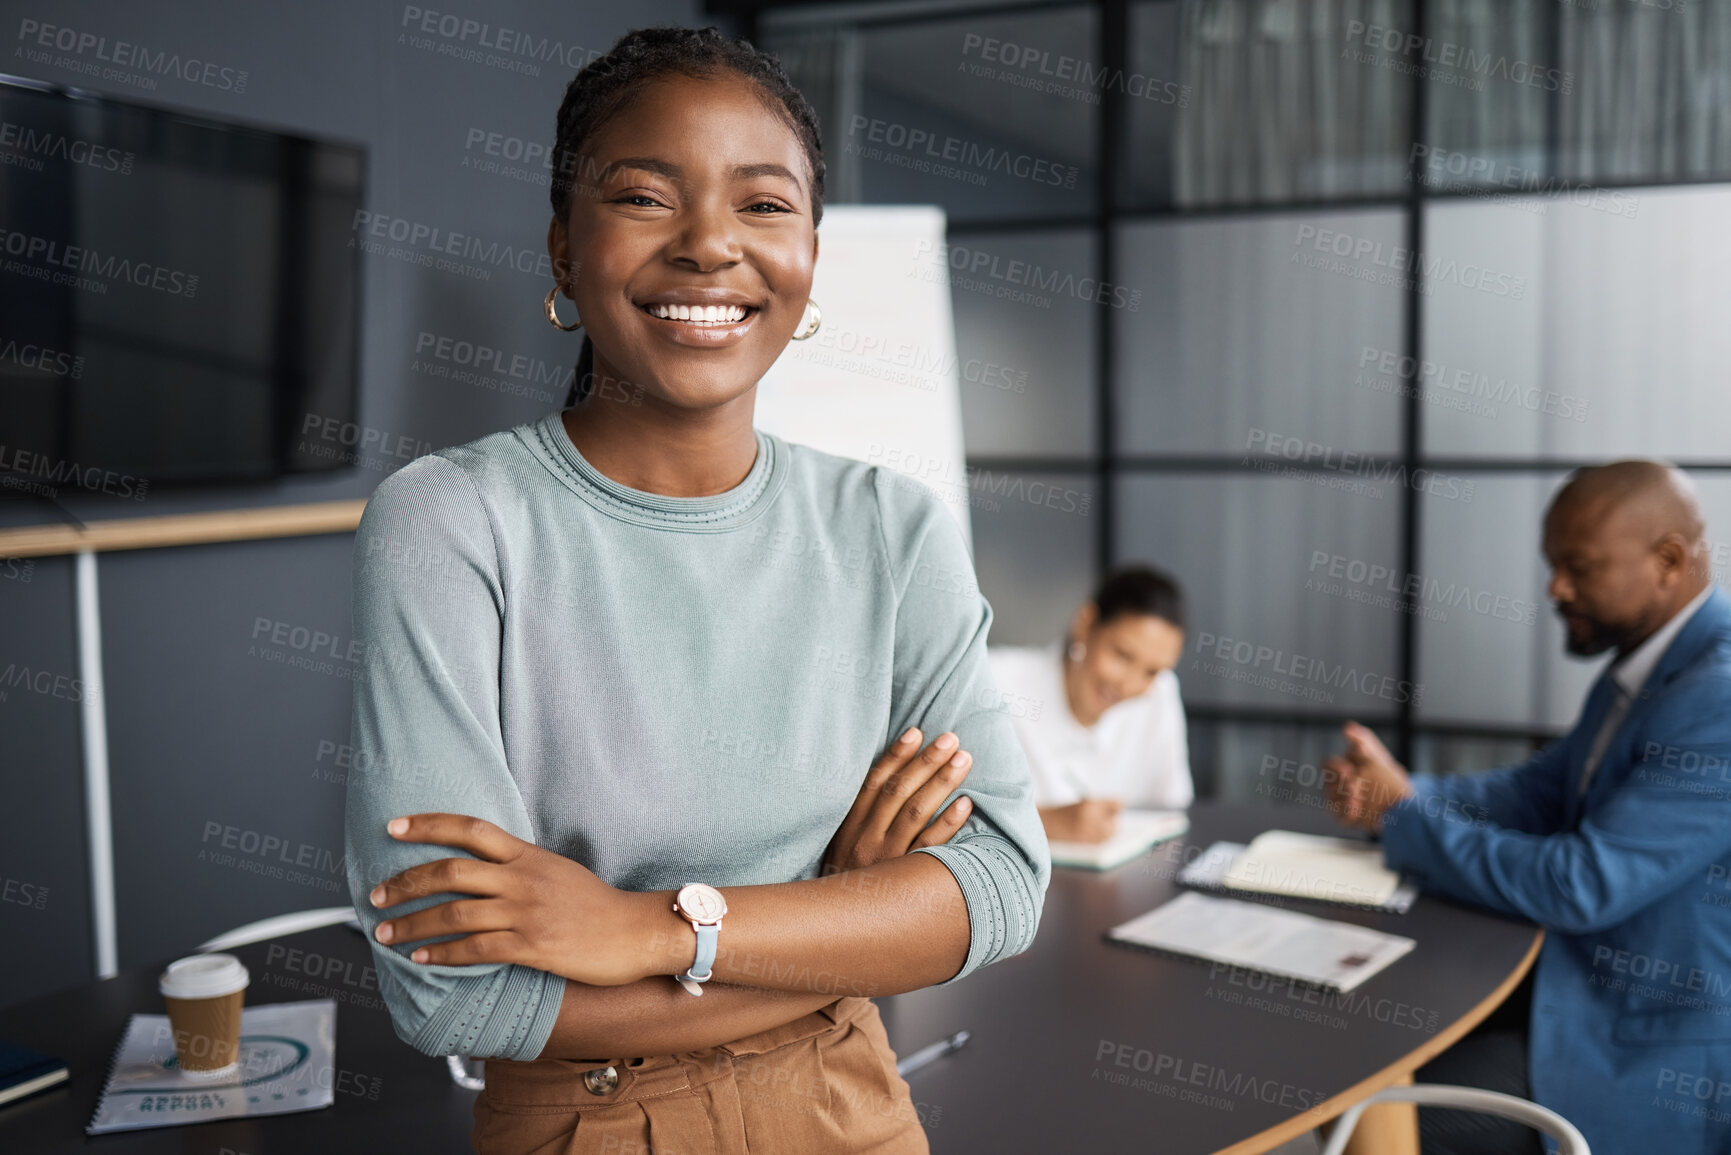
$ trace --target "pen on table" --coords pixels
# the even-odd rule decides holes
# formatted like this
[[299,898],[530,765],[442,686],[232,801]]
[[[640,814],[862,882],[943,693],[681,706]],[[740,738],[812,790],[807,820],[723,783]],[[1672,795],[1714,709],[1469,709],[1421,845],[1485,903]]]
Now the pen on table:
[[961,1048],[968,1040],[970,1036],[968,1031],[962,1030],[947,1038],[938,1041],[912,1053],[897,1063],[897,1074],[904,1077]]

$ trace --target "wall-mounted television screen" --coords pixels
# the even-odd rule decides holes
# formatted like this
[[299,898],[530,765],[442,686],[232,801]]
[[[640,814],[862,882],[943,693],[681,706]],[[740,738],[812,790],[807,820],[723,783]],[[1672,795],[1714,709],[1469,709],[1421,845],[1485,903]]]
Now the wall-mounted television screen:
[[57,85],[0,75],[0,485],[19,490],[33,480],[62,492],[135,490],[147,486],[268,480],[290,474],[347,467],[346,455],[322,455],[299,448],[309,420],[353,422],[358,394],[359,252],[351,246],[352,220],[364,203],[364,148],[112,99]]

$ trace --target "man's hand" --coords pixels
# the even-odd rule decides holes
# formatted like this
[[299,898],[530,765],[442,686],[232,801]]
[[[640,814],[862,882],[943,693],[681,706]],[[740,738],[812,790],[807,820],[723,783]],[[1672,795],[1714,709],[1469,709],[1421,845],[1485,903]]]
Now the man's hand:
[[1039,812],[1049,840],[1088,843],[1103,843],[1112,836],[1116,828],[1116,819],[1124,804],[1122,800],[1106,798],[1088,798],[1066,806],[1040,808]]
[[1373,833],[1380,832],[1383,815],[1391,806],[1414,793],[1408,773],[1371,730],[1355,722],[1347,722],[1342,731],[1347,743],[1344,755],[1330,757],[1323,762],[1325,787],[1331,807],[1345,825]]
[[966,795],[959,797],[935,819],[931,818],[946,797],[960,785],[971,764],[971,755],[960,748],[956,735],[946,732],[917,755],[921,733],[917,728],[908,730],[871,768],[854,803],[825,853],[822,869],[824,875],[860,868],[907,854],[916,848],[946,844],[971,814],[972,802]]

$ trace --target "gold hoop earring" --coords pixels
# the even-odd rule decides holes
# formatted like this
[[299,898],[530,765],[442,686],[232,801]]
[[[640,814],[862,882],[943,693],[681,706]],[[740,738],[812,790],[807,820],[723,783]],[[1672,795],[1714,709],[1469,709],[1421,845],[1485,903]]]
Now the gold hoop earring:
[[793,340],[806,340],[815,334],[822,325],[822,311],[814,300],[808,299],[802,318],[801,325],[792,336]]
[[563,331],[571,331],[582,328],[582,324],[580,320],[569,325],[564,324],[559,320],[556,309],[556,299],[560,286],[556,283],[553,288],[549,290],[545,299],[545,313],[548,320],[553,326]]

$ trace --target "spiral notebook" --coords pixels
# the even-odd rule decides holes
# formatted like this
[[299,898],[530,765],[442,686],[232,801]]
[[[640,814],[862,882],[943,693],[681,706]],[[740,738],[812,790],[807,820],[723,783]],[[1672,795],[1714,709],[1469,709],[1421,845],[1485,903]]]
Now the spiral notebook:
[[1341,907],[1405,914],[1420,894],[1417,885],[1382,866],[1379,849],[1361,841],[1268,831],[1248,845],[1223,841],[1214,843],[1179,873],[1176,882],[1189,889],[1250,899],[1292,897]]

